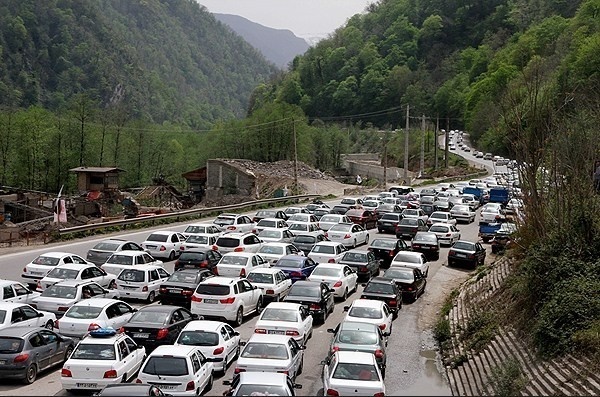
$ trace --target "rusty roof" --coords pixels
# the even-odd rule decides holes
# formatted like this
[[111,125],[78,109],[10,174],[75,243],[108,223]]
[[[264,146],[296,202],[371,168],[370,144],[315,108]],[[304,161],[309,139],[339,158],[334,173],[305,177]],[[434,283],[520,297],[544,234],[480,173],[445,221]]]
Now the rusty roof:
[[68,171],[73,172],[94,173],[105,173],[117,171],[118,172],[124,172],[126,171],[117,167],[87,167],[83,166],[85,167],[79,167],[73,168]]

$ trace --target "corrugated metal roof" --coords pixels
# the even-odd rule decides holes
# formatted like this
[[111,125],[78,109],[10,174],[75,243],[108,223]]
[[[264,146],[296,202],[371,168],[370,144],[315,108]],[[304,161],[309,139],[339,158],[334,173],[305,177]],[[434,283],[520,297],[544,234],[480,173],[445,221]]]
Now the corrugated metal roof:
[[117,167],[77,167],[69,170],[71,172],[77,172],[98,173],[104,173],[116,171],[119,172],[124,172],[126,171]]

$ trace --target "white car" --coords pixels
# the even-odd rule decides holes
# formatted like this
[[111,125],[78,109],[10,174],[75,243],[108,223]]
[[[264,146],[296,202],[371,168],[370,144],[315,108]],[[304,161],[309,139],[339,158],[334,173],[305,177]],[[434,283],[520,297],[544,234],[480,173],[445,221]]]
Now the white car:
[[222,382],[225,385],[231,386],[227,395],[230,396],[251,396],[255,395],[276,396],[295,396],[295,389],[301,389],[301,385],[295,384],[285,373],[273,373],[251,372],[240,372],[232,381],[226,380]]
[[324,231],[320,229],[317,222],[288,222],[289,226],[288,230],[294,234],[294,235],[305,234],[313,235],[324,234]]
[[390,266],[400,266],[405,267],[416,268],[420,270],[425,277],[429,276],[428,275],[429,264],[424,254],[419,252],[403,251],[399,251],[393,259]]
[[217,236],[222,233],[221,229],[213,223],[198,223],[196,224],[192,224],[188,225],[182,233],[187,238],[193,235],[210,235]]
[[56,317],[53,313],[43,311],[39,311],[27,304],[18,303],[0,302],[0,329],[19,326],[38,327],[44,327],[51,330],[54,329]]
[[74,304],[84,299],[93,298],[103,298],[116,299],[120,296],[118,290],[114,289],[107,289],[92,281],[70,280],[65,280],[50,286],[43,291],[40,296],[34,299],[32,303],[37,309],[54,313],[57,317],[61,316]]
[[205,357],[198,346],[168,345],[161,345],[156,348],[147,358],[143,364],[135,383],[154,384],[166,394],[174,396],[195,396],[210,390],[213,384],[214,363],[217,359]]
[[50,286],[64,280],[68,280],[93,281],[106,288],[112,289],[116,288],[116,277],[114,274],[110,274],[93,264],[77,264],[73,263],[60,265],[51,270],[45,277],[38,281],[37,286],[37,291],[41,292]]
[[286,222],[289,224],[294,222],[309,223],[317,223],[318,221],[317,217],[313,214],[309,213],[296,213],[291,215],[290,215]]
[[184,251],[188,250],[199,249],[211,249],[215,244],[217,239],[220,234],[190,234],[187,238],[183,245]]
[[368,244],[369,238],[369,233],[363,226],[352,223],[339,223],[332,226],[325,234],[330,241],[342,243],[346,247],[350,247],[354,248],[358,245],[364,244]]
[[29,281],[28,284],[30,288],[35,289],[37,286],[37,281],[41,280],[50,270],[59,265],[70,263],[88,264],[92,265],[93,263],[87,261],[78,255],[62,252],[47,252],[39,256],[24,267],[22,277]]
[[304,347],[299,345],[291,336],[282,335],[260,334],[253,334],[245,345],[237,361],[234,373],[247,372],[281,372],[285,373],[293,380],[302,373],[303,365]]
[[144,347],[135,343],[130,337],[113,329],[99,329],[92,332],[78,343],[70,357],[63,365],[61,373],[61,383],[64,390],[99,390],[110,384],[126,383],[134,379],[146,356],[146,351]]
[[295,236],[289,229],[285,228],[286,229],[280,229],[266,228],[261,231],[258,234],[259,239],[265,243],[274,242],[279,242],[290,243]]
[[73,337],[82,338],[89,332],[101,328],[109,328],[118,329],[126,324],[137,310],[133,308],[127,303],[115,299],[99,298],[81,300],[69,308],[61,319],[55,321],[55,327],[57,332],[63,335]]
[[188,323],[181,331],[174,345],[198,346],[205,357],[218,359],[214,366],[215,371],[224,373],[228,365],[234,361],[239,355],[240,351],[240,336],[239,332],[234,330],[230,325],[223,322],[204,320],[195,320]]
[[358,276],[356,272],[346,265],[323,263],[316,266],[309,277],[307,279],[310,281],[318,281],[326,283],[329,287],[334,290],[334,296],[345,301],[350,293],[357,291],[357,282]]
[[279,335],[291,336],[300,346],[305,346],[308,339],[312,336],[313,330],[313,318],[306,307],[298,303],[284,302],[270,302],[261,313],[255,325],[254,334]]
[[319,228],[324,231],[328,231],[333,225],[340,223],[353,223],[346,215],[336,214],[327,214],[322,216],[318,223]]
[[228,213],[223,213],[214,219],[213,223],[223,232],[247,233],[251,233],[255,227],[255,223],[248,216],[244,215]]
[[170,275],[163,267],[154,265],[140,265],[138,266],[122,270],[117,278],[116,282],[121,298],[125,298],[145,300],[152,304],[159,293],[160,285],[166,281]]
[[358,206],[362,205],[363,201],[363,199],[350,197],[344,197],[340,202],[340,204],[347,205],[353,205]]
[[222,256],[216,266],[216,274],[225,277],[245,277],[253,269],[261,267],[268,267],[270,263],[260,255],[256,253],[242,252],[229,252]]
[[181,233],[170,231],[156,231],[151,233],[141,245],[145,250],[155,258],[162,258],[171,261],[180,255],[184,243],[187,238]]
[[475,211],[480,206],[480,202],[478,198],[471,194],[463,194],[459,197],[462,197],[464,203],[469,206],[469,208],[473,211]]
[[461,239],[461,234],[459,230],[454,225],[443,223],[434,223],[429,227],[429,232],[436,234],[440,245],[447,245],[451,246],[455,242]]
[[109,256],[116,252],[125,250],[136,251],[144,251],[144,249],[138,244],[132,241],[129,241],[117,238],[111,238],[99,242],[91,249],[87,251],[86,260],[87,260],[99,266],[103,264]]
[[344,306],[344,311],[347,313],[343,321],[365,322],[377,325],[382,331],[391,334],[392,328],[393,314],[386,302],[380,300],[368,299],[357,299],[349,306]]
[[414,218],[421,219],[426,223],[427,223],[428,217],[425,213],[421,208],[407,208],[402,211],[402,217],[405,218]]
[[324,361],[323,378],[323,388],[328,396],[362,395],[367,396],[384,396],[386,391],[382,374],[373,353],[363,352],[341,351],[337,351]]
[[474,222],[476,214],[468,205],[461,204],[453,206],[449,213],[455,218],[457,222],[459,221],[463,221],[469,224],[470,223]]
[[19,282],[10,280],[0,280],[0,300],[3,302],[20,303],[24,303],[31,304],[36,298],[40,296],[40,292],[33,291]]
[[262,305],[262,291],[257,287],[252,285],[247,279],[216,276],[203,281],[198,285],[191,299],[191,312],[207,319],[216,319],[230,321],[238,326],[242,324],[244,316],[254,313],[258,313]]
[[121,251],[111,255],[101,267],[104,270],[108,273],[118,276],[122,270],[141,265],[150,265],[163,266],[163,261],[154,258],[149,254],[145,252],[133,251]]
[[230,252],[257,252],[263,244],[259,238],[253,233],[247,232],[245,233],[226,233],[218,237],[214,247],[220,252],[224,254]]
[[495,223],[503,221],[506,218],[504,212],[499,205],[491,205],[491,203],[487,203],[481,210],[480,215],[480,223]]
[[272,301],[280,301],[287,295],[292,285],[292,281],[282,270],[274,268],[258,268],[250,271],[246,277],[249,282],[260,289],[262,293],[263,305]]
[[292,254],[304,256],[304,253],[301,251],[294,245],[290,243],[274,242],[264,243],[257,253],[260,255],[271,264],[275,263],[283,256]]
[[339,262],[347,250],[347,249],[342,243],[329,241],[322,241],[315,244],[307,256],[317,263],[335,263]]
[[430,226],[434,224],[435,223],[443,223],[456,226],[457,220],[452,217],[451,213],[443,211],[434,211],[434,212],[430,214],[428,219],[427,221],[427,225]]
[[254,229],[252,230],[254,234],[259,234],[262,230],[267,229],[288,229],[288,224],[285,220],[278,218],[263,218],[256,223]]

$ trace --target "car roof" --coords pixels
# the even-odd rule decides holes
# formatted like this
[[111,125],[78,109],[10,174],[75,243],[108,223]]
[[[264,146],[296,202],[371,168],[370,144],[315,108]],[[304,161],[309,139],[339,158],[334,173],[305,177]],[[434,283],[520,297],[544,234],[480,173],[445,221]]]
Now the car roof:
[[9,280],[4,279],[0,279],[0,286],[3,286],[10,285],[14,283],[20,283],[20,282]]
[[295,310],[299,310],[299,309],[302,305],[297,303],[289,302],[271,302],[264,308],[275,308],[280,309]]
[[[262,219],[258,222],[267,221],[277,222],[284,221],[282,218],[269,217],[267,217]],[[309,214],[303,214],[306,215],[311,215]],[[292,215],[296,215],[298,214],[294,214]]]
[[253,334],[248,341],[248,343],[252,342],[265,343],[275,343],[286,344],[291,337],[291,336],[284,335],[262,334]]
[[342,244],[343,243],[331,241],[321,241],[317,243],[316,244],[316,245],[329,246],[338,246]]
[[123,270],[139,270],[143,271],[148,270],[154,270],[159,268],[164,269],[163,267],[158,265],[144,264],[139,264],[141,265],[137,265],[129,267]]
[[75,263],[65,263],[57,266],[56,268],[67,269],[80,270],[94,266],[96,265],[85,264]]
[[114,253],[113,255],[135,256],[137,255],[146,253],[145,251],[135,250],[122,250]]
[[169,235],[178,232],[166,230],[161,230],[163,231],[155,231],[149,234],[151,235],[156,234],[165,235]]
[[287,383],[288,375],[283,373],[269,372],[242,372],[237,375],[239,378],[239,384],[249,384],[272,385],[286,385]]
[[91,280],[80,280],[70,279],[67,279],[63,280],[53,284],[52,286],[75,286],[93,284],[91,283],[97,284],[95,281]]
[[293,287],[297,285],[304,286],[309,286],[316,287],[321,285],[321,283],[320,281],[302,280],[298,280],[291,286]]
[[280,272],[281,272],[281,270],[277,268],[271,268],[259,267],[254,269],[253,269],[247,274],[254,273],[274,274]]
[[375,364],[375,358],[373,353],[339,350],[334,353],[338,356],[338,363],[342,362],[345,363],[370,364]]
[[218,321],[206,320],[194,320],[187,323],[183,330],[192,331],[202,330],[207,331],[217,331],[220,327],[226,323]]
[[277,247],[286,247],[293,244],[281,242],[268,242],[263,244],[263,247],[267,246],[270,247],[276,246]]
[[183,345],[160,345],[152,352],[147,357],[154,356],[176,356],[180,357],[185,356],[189,356],[194,350],[199,350],[199,346]]
[[285,255],[279,259],[293,260],[300,261],[304,261],[308,258],[306,257],[301,255],[293,254],[287,254],[289,255]]
[[117,333],[114,334],[116,335],[97,337],[92,335],[88,333],[81,341],[85,341],[86,344],[113,344],[117,341],[121,339],[125,339],[126,333]]
[[316,268],[330,268],[337,269],[341,270],[345,265],[337,263],[329,263],[323,262],[325,263],[321,263],[317,264]]
[[391,279],[382,277],[380,276],[376,276],[378,277],[373,277],[370,281],[369,279],[369,283],[377,283],[392,284],[393,282]]
[[[385,302],[379,300],[367,299],[357,299],[352,303],[351,307],[366,307],[379,308],[386,304],[385,303]],[[386,281],[391,281],[390,279],[386,279]]]
[[[431,227],[436,226],[441,227],[450,228],[451,225],[446,223],[439,222],[437,223],[433,223],[431,226]],[[429,232],[432,233],[434,232]]]
[[404,255],[416,256],[421,257],[421,255],[424,255],[420,252],[408,251],[400,251],[398,254],[402,253]]
[[186,228],[192,226],[204,226],[206,227],[211,226],[215,226],[215,224],[210,222],[201,222],[199,223],[192,223],[187,225]]
[[105,242],[117,242],[121,243],[129,241],[128,240],[117,238],[109,238],[107,239],[102,240],[98,243]]
[[91,299],[87,299],[77,302],[72,306],[77,306],[98,307],[105,307],[109,305],[114,303],[119,302],[119,300],[108,298],[95,298]]
[[241,238],[250,235],[254,235],[253,233],[249,232],[229,232],[219,236],[219,238],[217,240],[221,238]]
[[173,305],[163,305],[165,304],[155,305],[150,304],[140,308],[138,311],[151,312],[157,312],[168,313],[178,309],[182,309],[182,307]]
[[208,284],[227,285],[231,285],[237,282],[238,278],[234,278],[221,276],[215,276],[208,279],[203,280],[200,284]]
[[345,321],[340,322],[340,331],[341,329],[350,330],[375,330],[379,329],[377,324],[375,324],[362,321],[356,321],[349,320]]
[[41,328],[22,326],[12,326],[0,330],[0,337],[23,337],[31,333],[39,331]]
[[19,307],[26,306],[31,306],[28,304],[22,303],[4,302],[0,302],[0,310],[12,310]]
[[61,258],[65,256],[75,255],[75,254],[64,252],[60,252],[56,251],[58,252],[48,252],[40,254],[39,256],[53,257],[57,258]]
[[228,252],[223,255],[225,258],[225,256],[230,257],[230,256],[243,257],[251,258],[252,257],[258,255],[258,254],[251,252]]

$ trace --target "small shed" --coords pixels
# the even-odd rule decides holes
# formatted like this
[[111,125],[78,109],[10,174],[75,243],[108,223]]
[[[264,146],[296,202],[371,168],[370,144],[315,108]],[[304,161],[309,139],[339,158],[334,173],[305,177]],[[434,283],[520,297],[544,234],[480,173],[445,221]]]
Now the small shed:
[[202,167],[197,169],[183,173],[182,176],[187,182],[187,187],[188,193],[195,197],[196,201],[201,201],[204,194],[206,188],[207,176],[207,167]]
[[91,191],[112,192],[119,190],[119,174],[126,171],[116,167],[79,167],[68,170],[77,174],[77,190],[82,193]]

